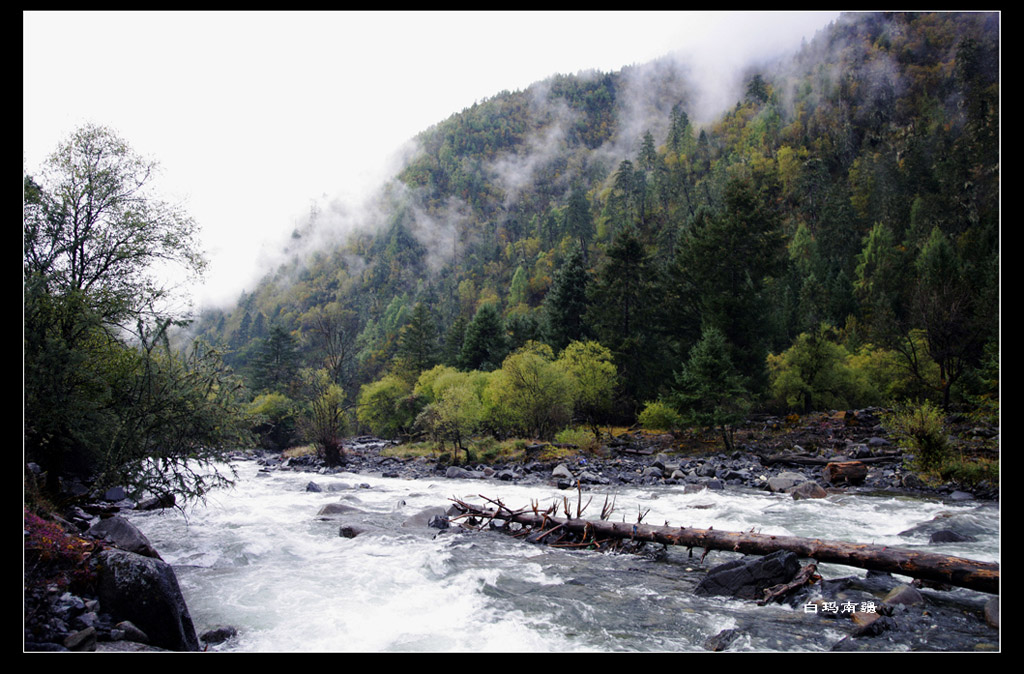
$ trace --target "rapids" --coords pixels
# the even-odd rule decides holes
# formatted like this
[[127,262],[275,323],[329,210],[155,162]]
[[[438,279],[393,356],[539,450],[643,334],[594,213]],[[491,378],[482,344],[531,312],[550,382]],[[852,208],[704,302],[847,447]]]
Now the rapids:
[[[755,604],[726,598],[694,596],[691,591],[707,569],[736,557],[734,553],[712,551],[701,561],[702,550],[671,549],[647,556],[574,551],[536,545],[496,532],[402,527],[406,518],[429,507],[448,507],[452,497],[483,503],[482,494],[516,508],[576,498],[576,492],[488,480],[415,480],[342,473],[326,475],[287,471],[262,471],[255,462],[239,461],[237,486],[213,493],[205,503],[184,511],[132,512],[130,518],[175,569],[198,634],[219,625],[235,626],[238,636],[210,650],[240,652],[572,652],[705,651],[705,641],[725,630],[737,630],[729,651],[827,651],[852,631],[848,620],[809,614],[799,606]],[[686,493],[680,488],[662,486],[595,489],[582,497],[593,500],[585,515],[597,518],[606,495],[615,500],[615,519],[633,521],[646,510],[643,522],[826,538],[928,550],[986,561],[999,559],[999,510],[997,504],[977,502],[956,503],[888,496],[840,495],[797,501],[785,495],[733,490]],[[870,644],[871,650],[956,650],[997,647],[998,633],[978,617],[988,595],[957,589],[928,593],[930,613],[913,619],[916,626]],[[323,505],[339,502],[356,507],[376,530],[353,538],[340,537],[338,520],[317,515]],[[973,531],[974,542],[928,545],[927,523],[936,518],[959,522]],[[818,571],[825,579],[865,575],[862,570],[820,564]],[[312,480],[324,491],[306,491]]]

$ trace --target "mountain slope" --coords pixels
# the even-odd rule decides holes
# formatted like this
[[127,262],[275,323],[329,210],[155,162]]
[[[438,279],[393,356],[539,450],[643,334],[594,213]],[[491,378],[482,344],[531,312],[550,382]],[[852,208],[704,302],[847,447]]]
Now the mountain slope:
[[499,308],[511,350],[528,339],[551,340],[549,292],[576,251],[592,278],[610,288],[611,251],[635,240],[622,262],[641,269],[646,296],[657,299],[640,332],[616,334],[608,314],[640,300],[635,288],[589,295],[585,332],[612,347],[621,372],[643,380],[622,392],[623,411],[672,389],[674,374],[710,323],[725,334],[734,359],[758,396],[770,394],[765,356],[783,351],[824,322],[839,330],[848,349],[868,342],[904,353],[926,334],[929,357],[908,362],[948,400],[950,387],[982,362],[983,346],[995,343],[998,325],[999,16],[995,14],[871,14],[845,15],[786,62],[751,67],[733,108],[700,126],[686,112],[699,108],[699,91],[687,67],[669,58],[611,73],[558,75],[518,92],[502,92],[427,129],[416,140],[420,150],[382,191],[356,228],[324,244],[331,213],[322,214],[294,238],[301,256],[270,274],[231,311],[206,313],[198,323],[200,335],[232,347],[231,363],[248,374],[274,323],[290,333],[303,363],[317,367],[334,357],[336,378],[353,397],[359,387],[393,370],[417,303],[426,305],[438,351],[454,363],[466,327],[484,304]]

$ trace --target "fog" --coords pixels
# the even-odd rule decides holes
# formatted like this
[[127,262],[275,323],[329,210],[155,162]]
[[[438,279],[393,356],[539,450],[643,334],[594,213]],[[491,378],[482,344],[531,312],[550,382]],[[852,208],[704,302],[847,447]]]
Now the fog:
[[[139,153],[156,159],[164,167],[157,187],[199,221],[210,264],[205,285],[194,290],[197,306],[229,305],[289,256],[340,241],[355,229],[381,224],[380,189],[415,149],[416,134],[501,91],[523,91],[557,73],[629,71],[626,124],[615,145],[602,148],[610,160],[630,154],[646,129],[661,143],[664,132],[648,126],[659,118],[667,123],[667,111],[652,111],[640,65],[668,56],[685,76],[688,114],[694,122],[706,122],[737,100],[749,64],[793,51],[836,17],[836,13],[736,12],[24,12],[23,159],[26,173],[35,173],[48,153],[83,122],[111,126]],[[569,119],[565,109],[545,109],[553,121],[518,154],[501,157],[491,168],[511,203],[558,146]],[[429,249],[434,268],[449,255],[464,207],[455,201],[428,216],[417,204],[415,193],[390,195],[406,200],[415,217],[414,232]],[[534,105],[550,104],[538,85]]]

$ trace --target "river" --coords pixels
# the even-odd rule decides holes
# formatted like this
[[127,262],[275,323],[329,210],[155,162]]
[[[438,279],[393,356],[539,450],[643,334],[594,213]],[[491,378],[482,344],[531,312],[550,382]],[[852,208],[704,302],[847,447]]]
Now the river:
[[[554,487],[520,486],[495,480],[408,480],[361,474],[320,475],[282,470],[263,472],[255,462],[240,461],[236,487],[212,493],[205,503],[185,511],[137,512],[129,516],[175,570],[198,633],[221,624],[235,626],[238,636],[210,650],[241,652],[629,652],[703,651],[707,640],[726,629],[738,630],[729,651],[826,651],[851,631],[849,620],[810,615],[802,608],[692,595],[692,589],[707,568],[737,557],[734,553],[712,551],[701,561],[702,550],[671,549],[660,555],[643,556],[567,550],[532,544],[497,532],[403,528],[402,521],[425,508],[449,505],[452,497],[483,503],[480,494],[517,508],[577,497]],[[984,561],[999,560],[999,510],[997,504],[976,502],[953,503],[888,496],[838,495],[804,501],[765,492],[724,490],[686,493],[679,486],[595,488],[587,515],[597,518],[606,496],[615,500],[615,519],[633,521],[646,510],[643,522],[823,538],[928,550]],[[955,636],[943,622],[944,641],[927,634],[878,642],[879,650],[944,649],[998,643],[998,633],[971,616]],[[905,537],[898,534],[936,518],[958,522],[972,531],[975,542],[929,545],[927,532]],[[978,613],[988,595],[959,589],[933,595],[932,612],[947,611],[954,617]],[[322,506],[340,501],[359,509],[361,521],[379,531],[348,538],[339,535],[338,519],[317,516]],[[818,570],[825,579],[864,574],[862,570],[821,564]],[[312,480],[324,491],[306,491]]]

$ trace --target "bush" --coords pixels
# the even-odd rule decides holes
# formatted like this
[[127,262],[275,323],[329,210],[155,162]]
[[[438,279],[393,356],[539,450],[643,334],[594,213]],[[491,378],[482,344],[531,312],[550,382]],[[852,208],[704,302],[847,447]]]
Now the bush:
[[938,472],[952,455],[952,447],[946,431],[944,420],[941,410],[930,402],[926,401],[918,405],[905,403],[883,419],[883,424],[896,439],[914,454],[913,468],[927,472]]
[[870,384],[866,372],[851,366],[851,358],[845,347],[833,340],[836,336],[834,330],[826,324],[822,324],[816,331],[799,335],[790,348],[778,355],[768,355],[767,362],[771,378],[771,392],[777,404],[788,410],[797,410],[806,413],[817,410],[840,409],[878,403],[878,394]]
[[412,387],[403,379],[395,375],[385,375],[382,379],[362,386],[358,399],[357,418],[359,422],[373,433],[385,438],[391,439],[408,432],[413,427],[418,411],[416,401],[412,393]]
[[644,429],[653,430],[672,431],[681,427],[683,422],[681,417],[677,411],[665,402],[659,400],[648,402],[639,416],[639,423]]
[[288,448],[298,440],[297,425],[298,409],[296,403],[282,393],[265,393],[256,396],[249,405],[248,412],[252,419],[253,431],[258,437],[260,446],[264,449],[278,451]]
[[595,443],[595,436],[593,432],[587,429],[580,427],[567,427],[556,433],[554,438],[556,443],[570,445],[581,448],[586,448]]

